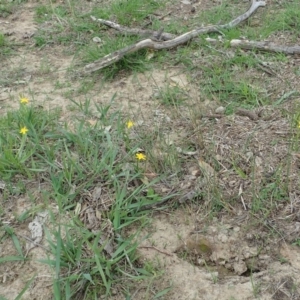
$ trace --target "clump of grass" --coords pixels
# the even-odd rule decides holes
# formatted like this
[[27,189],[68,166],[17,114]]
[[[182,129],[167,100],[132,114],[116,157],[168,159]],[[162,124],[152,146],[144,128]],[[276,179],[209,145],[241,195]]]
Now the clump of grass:
[[[80,53],[80,59],[86,63],[94,61],[108,54],[132,44],[141,38],[134,36],[121,36],[116,34],[113,38],[104,34],[105,32],[99,30],[98,24],[90,19],[90,15],[106,19],[116,19],[120,24],[127,25],[137,23],[141,23],[152,13],[164,5],[159,1],[143,1],[132,0],[128,1],[119,1],[111,3],[106,7],[96,8],[86,14],[82,14],[82,7],[73,5],[63,5],[55,7],[45,5],[41,5],[36,8],[36,20],[41,23],[51,20],[51,35],[48,28],[46,31],[41,28],[34,36],[36,47],[43,47],[48,44],[56,44],[71,45],[70,51]],[[104,76],[107,80],[112,78],[121,70],[144,72],[147,69],[145,61],[146,51],[141,51],[126,57],[119,62],[103,70]],[[97,44],[92,40],[96,36],[102,38],[102,43]]]
[[123,25],[127,25],[142,21],[152,13],[156,11],[159,7],[161,9],[164,5],[163,1],[158,1],[152,0],[148,1],[130,0],[119,0],[115,1],[107,7],[95,8],[93,9],[92,14],[100,18],[107,19],[116,19],[118,23]]
[[13,11],[13,4],[11,2],[7,1],[4,1],[0,3],[0,16],[5,18],[6,17],[10,15]]
[[[84,112],[84,119],[74,120],[70,127],[60,119],[60,111],[56,109],[48,111],[34,107],[27,97],[21,96],[19,109],[0,118],[0,177],[6,184],[6,196],[0,211],[5,214],[5,206],[12,195],[9,187],[16,187],[21,181],[23,185],[19,192],[30,197],[33,189],[38,189],[41,179],[48,188],[41,191],[41,203],[32,202],[36,208],[17,217],[18,221],[23,222],[32,215],[39,205],[50,212],[50,221],[53,226],[45,227],[45,240],[53,258],[46,258],[39,260],[55,270],[55,277],[53,283],[53,294],[56,299],[87,299],[110,295],[113,285],[120,284],[125,280],[124,275],[134,281],[143,279],[151,274],[135,263],[137,245],[135,241],[137,233],[127,234],[126,229],[134,223],[139,222],[139,229],[147,223],[146,212],[141,208],[150,203],[160,202],[163,198],[154,191],[151,182],[143,184],[140,180],[145,169],[148,157],[144,152],[136,151],[138,145],[128,136],[134,122],[123,121],[118,113],[109,114],[109,106],[96,106],[98,121],[92,123],[88,121],[91,116],[90,102],[86,105],[73,101],[77,108]],[[99,227],[98,231],[91,231],[80,216],[80,208],[85,202],[85,193],[99,185],[104,186],[112,200],[109,210],[101,211],[101,225],[105,221],[112,235],[111,242],[114,248],[109,253],[105,247],[105,243],[100,242],[106,234],[105,228]],[[7,264],[25,259],[22,247],[14,232],[14,226],[7,228],[5,236],[13,240],[18,255],[1,258],[2,262]],[[51,203],[58,207],[58,212],[51,211]],[[140,182],[140,186],[135,186],[133,182]],[[72,218],[66,220],[66,214]]]
[[0,33],[0,47],[4,47],[6,44],[6,40],[4,34]]
[[160,91],[159,96],[160,100],[164,105],[169,106],[169,105],[173,106],[177,107],[176,106],[184,104],[188,97],[187,93],[181,88],[179,86],[175,85],[176,86],[167,86],[167,87]]
[[11,50],[9,43],[4,34],[0,32],[0,56],[4,56],[10,54]]

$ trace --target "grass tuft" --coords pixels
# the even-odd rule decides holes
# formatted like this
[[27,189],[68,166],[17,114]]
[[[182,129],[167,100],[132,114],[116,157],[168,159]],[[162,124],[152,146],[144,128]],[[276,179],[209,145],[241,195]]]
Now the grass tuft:
[[[85,112],[85,118],[76,120],[70,125],[60,120],[60,110],[47,111],[34,107],[28,98],[22,96],[19,110],[9,112],[0,119],[0,177],[8,186],[23,182],[23,187],[21,192],[30,196],[41,183],[47,187],[41,191],[41,203],[45,204],[51,216],[51,222],[55,227],[45,227],[45,235],[51,256],[40,261],[55,270],[53,292],[56,299],[88,299],[92,296],[98,298],[102,295],[110,295],[112,286],[125,275],[132,280],[139,280],[145,277],[139,265],[135,265],[137,245],[135,241],[138,233],[125,234],[127,228],[138,222],[142,228],[146,223],[144,206],[164,200],[151,189],[152,183],[142,183],[136,188],[132,183],[141,181],[144,163],[137,161],[133,152],[137,147],[128,135],[129,126],[121,119],[118,113],[109,114],[109,107],[96,106],[98,121],[92,124],[88,122],[90,115],[90,101],[84,107],[81,103],[73,102],[79,109]],[[86,219],[81,217],[87,204],[85,194],[99,184],[106,192],[108,210],[95,210],[97,223],[93,225],[97,230],[90,230]],[[7,263],[25,259],[21,245],[12,227],[6,227],[6,235],[12,240],[17,252],[17,256],[3,257],[1,261]],[[31,214],[28,212],[16,218],[23,223]],[[57,212],[51,211],[51,204],[58,208]],[[8,189],[7,202],[10,198],[10,193]],[[93,207],[89,204],[89,211]]]

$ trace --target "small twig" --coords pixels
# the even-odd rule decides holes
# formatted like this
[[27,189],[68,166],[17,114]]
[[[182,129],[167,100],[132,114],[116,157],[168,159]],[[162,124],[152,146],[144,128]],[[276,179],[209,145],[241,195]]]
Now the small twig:
[[[163,15],[158,17],[158,18],[155,19],[160,20],[164,19],[164,18],[172,13],[172,11],[171,11],[167,12],[167,13]],[[148,22],[144,25],[143,24],[143,28],[144,28],[152,24],[154,22],[151,20]]]
[[165,32],[160,33],[160,31],[155,31],[146,29],[132,28],[126,27],[114,22],[108,20],[100,19],[95,18],[97,17],[91,16],[91,19],[98,22],[103,25],[107,26],[127,35],[137,35],[143,37],[158,39],[157,38],[161,33],[160,40],[165,41],[173,39],[177,36],[176,35],[169,33],[163,33]]
[[159,249],[154,246],[139,246],[141,247],[137,247],[141,249],[142,248],[149,249],[153,249],[159,252],[168,256],[173,256],[173,254],[169,253],[170,252],[164,251]]
[[[31,243],[35,246],[37,246],[47,251],[51,251],[44,246],[36,242],[30,238],[24,235],[17,233],[16,235],[20,237],[25,239]],[[33,247],[32,247],[28,249],[26,254],[25,257],[27,256],[31,249],[32,251]]]
[[247,208],[244,201],[242,194],[241,197],[240,195],[241,201],[243,205],[245,212],[247,209]]
[[278,291],[282,292],[283,293],[289,298],[291,296],[287,294],[284,290],[279,290],[286,284],[287,280],[281,284],[276,290],[271,297],[271,299],[275,296]]
[[201,118],[205,118],[212,119],[221,118],[225,116],[221,114],[212,114],[210,115],[201,115]]
[[207,45],[206,47],[221,54],[226,56],[229,57],[229,54],[223,51],[217,49],[211,46],[209,46]]

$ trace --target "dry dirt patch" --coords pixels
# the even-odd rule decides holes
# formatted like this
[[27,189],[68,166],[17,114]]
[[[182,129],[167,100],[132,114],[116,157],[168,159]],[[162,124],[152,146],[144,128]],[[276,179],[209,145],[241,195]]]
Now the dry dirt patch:
[[[298,265],[299,253],[296,248],[284,244],[280,246],[268,239],[266,232],[260,231],[249,233],[243,225],[238,225],[235,219],[219,221],[215,220],[208,225],[202,222],[195,228],[194,225],[201,216],[179,210],[171,216],[165,215],[156,216],[153,220],[150,237],[142,243],[139,249],[140,259],[153,262],[159,270],[163,270],[163,274],[159,281],[158,285],[161,289],[173,286],[168,299],[253,299],[259,294],[259,299],[279,299],[279,295],[285,299],[296,299],[300,297],[298,289],[300,270]],[[289,263],[280,263],[279,259],[286,259]],[[143,299],[143,292],[136,298]]]

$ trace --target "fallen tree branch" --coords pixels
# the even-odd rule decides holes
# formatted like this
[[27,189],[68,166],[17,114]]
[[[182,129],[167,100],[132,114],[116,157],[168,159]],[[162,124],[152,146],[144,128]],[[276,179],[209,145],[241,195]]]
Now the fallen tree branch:
[[102,19],[97,19],[96,17],[92,16],[91,15],[91,19],[98,22],[103,25],[107,26],[127,35],[137,35],[142,37],[158,39],[165,41],[173,39],[177,36],[176,35],[169,33],[144,29],[126,27],[111,21]]
[[277,52],[291,55],[294,54],[300,54],[300,46],[287,46],[277,45],[273,43],[269,42],[247,41],[249,40],[239,40],[235,39],[230,42],[231,47],[236,47],[249,50],[255,50],[271,52]]
[[[215,32],[219,32],[220,29],[228,29],[234,27],[247,19],[260,7],[266,5],[265,1],[257,0],[252,0],[251,6],[248,11],[243,14],[239,16],[235,19],[228,23],[223,25],[210,26],[197,28],[191,31],[169,40],[163,41],[156,41],[149,38],[141,41],[137,43],[114,52],[109,54],[98,60],[92,63],[85,66],[83,70],[83,74],[88,74],[94,72],[110,65],[122,59],[126,55],[137,51],[141,49],[148,48],[156,50],[166,49],[170,49],[186,43],[201,34],[203,34]],[[164,33],[160,32],[156,32],[160,34],[159,38],[161,39]],[[114,22],[106,21],[107,22],[113,23]]]

